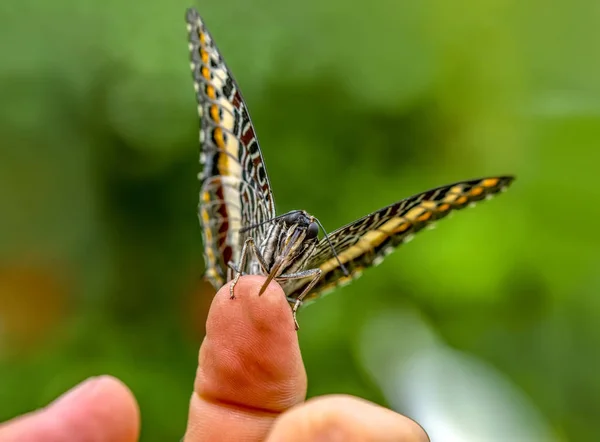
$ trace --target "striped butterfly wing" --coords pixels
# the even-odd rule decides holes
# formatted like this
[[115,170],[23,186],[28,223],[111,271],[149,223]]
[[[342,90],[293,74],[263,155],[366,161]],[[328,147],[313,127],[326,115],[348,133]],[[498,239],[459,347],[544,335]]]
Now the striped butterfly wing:
[[[204,168],[199,177],[201,181],[199,216],[202,228],[206,267],[206,276],[217,289],[230,279],[230,273],[227,265],[228,261],[239,262],[242,246],[248,233],[239,233],[240,227],[258,224],[275,216],[275,206],[266,170],[255,132],[245,103],[234,79],[197,11],[191,7],[186,13],[191,59],[191,67],[198,104],[198,111],[200,118],[200,142],[201,146],[200,161]],[[261,225],[251,231],[258,243],[265,237],[267,225]]]
[[[331,233],[329,237],[338,255],[339,261],[334,255],[331,247],[325,239],[321,240],[304,268],[320,268],[322,272],[321,278],[304,300],[314,300],[322,294],[359,276],[364,269],[378,264],[399,245],[412,239],[413,235],[438,220],[445,217],[451,212],[490,197],[507,187],[515,179],[510,176],[500,176],[460,182],[436,188],[407,198],[368,215]],[[287,292],[288,299],[296,299],[308,284],[308,280],[302,280]],[[341,261],[349,272],[347,276],[340,266]]]

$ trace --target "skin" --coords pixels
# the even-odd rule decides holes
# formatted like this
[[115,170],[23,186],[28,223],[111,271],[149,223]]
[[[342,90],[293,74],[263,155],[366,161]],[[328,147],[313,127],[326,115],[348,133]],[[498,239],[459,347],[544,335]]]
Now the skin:
[[[228,284],[219,291],[213,301],[207,321],[207,333],[199,352],[199,364],[190,403],[188,422],[184,440],[190,442],[223,440],[280,442],[313,441],[362,441],[425,442],[430,441],[422,428],[413,421],[392,411],[355,397],[340,395],[323,396],[305,401],[307,379],[290,310],[280,286],[272,282],[263,295],[256,296],[266,278],[259,276],[242,277],[236,287],[236,300],[230,300]],[[111,376],[101,376],[86,380],[44,408],[13,419],[0,425],[0,438],[3,442],[22,441],[48,442],[71,441],[90,441],[133,442],[138,440],[140,429],[140,415],[137,403],[132,393],[122,382]]]

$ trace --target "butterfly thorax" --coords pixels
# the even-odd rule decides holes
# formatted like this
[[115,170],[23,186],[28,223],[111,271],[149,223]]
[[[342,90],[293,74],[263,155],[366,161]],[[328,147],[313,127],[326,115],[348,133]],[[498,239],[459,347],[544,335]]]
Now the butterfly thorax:
[[[277,275],[293,273],[302,269],[318,243],[318,234],[319,228],[314,218],[304,211],[292,211],[285,215],[277,218],[271,222],[264,238],[259,247],[267,270],[278,267]],[[249,270],[253,273],[259,273],[260,263],[253,261]]]

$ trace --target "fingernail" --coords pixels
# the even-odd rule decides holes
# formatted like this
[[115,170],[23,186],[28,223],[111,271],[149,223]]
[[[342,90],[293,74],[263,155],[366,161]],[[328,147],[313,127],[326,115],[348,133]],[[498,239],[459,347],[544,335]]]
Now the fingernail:
[[94,376],[96,377],[90,377],[61,395],[56,400],[52,402],[52,405],[60,404],[64,402],[69,402],[79,397],[83,394],[89,394],[100,382],[102,378]]

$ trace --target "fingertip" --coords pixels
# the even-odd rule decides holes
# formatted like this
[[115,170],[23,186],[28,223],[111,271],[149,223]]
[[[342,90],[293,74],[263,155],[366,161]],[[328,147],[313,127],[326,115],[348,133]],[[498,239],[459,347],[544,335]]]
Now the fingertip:
[[74,428],[79,428],[91,434],[105,434],[105,438],[97,440],[118,441],[136,441],[139,435],[140,419],[140,413],[138,405],[132,392],[121,380],[109,375],[102,375],[91,380],[80,388],[60,398],[48,407],[49,412],[63,421],[65,427],[70,426]]
[[274,424],[266,442],[290,442],[310,440],[372,440],[396,442],[429,442],[429,438],[423,428],[413,420],[388,409],[359,398],[345,395],[329,395],[311,399],[281,415]]
[[260,297],[259,292],[266,279],[261,276],[245,276],[240,279],[235,287],[235,299],[230,298],[229,283],[219,290],[214,299],[207,319],[206,336],[201,346],[194,393],[191,400],[186,440],[263,440],[273,420],[283,411],[304,400],[306,392],[306,377],[290,307],[280,286],[272,281]]
[[254,275],[248,275],[240,278],[233,291],[235,298],[231,298],[230,290],[231,282],[222,287],[216,294],[210,309],[207,321],[207,335],[212,325],[213,331],[222,330],[223,322],[229,323],[233,321],[237,326],[246,330],[250,327],[261,328],[267,324],[270,328],[277,329],[281,332],[289,332],[286,334],[293,338],[295,334],[293,322],[290,312],[290,308],[284,292],[279,284],[272,281],[260,296],[259,293],[266,279],[264,276]]
[[211,307],[207,320],[206,337],[201,348],[196,386],[196,391],[203,395],[228,402],[277,412],[288,408],[304,398],[306,386],[306,377],[290,307],[279,284],[271,282],[262,295],[258,294],[265,280],[264,276],[246,276],[241,278],[235,287],[235,299],[230,298],[229,283],[219,290]]
[[131,391],[119,380],[111,376],[100,376],[86,380],[60,397],[45,408],[20,417],[0,427],[0,440],[7,441],[36,440],[34,441],[70,440],[75,434],[79,440],[130,442],[138,440],[140,416],[138,405]]

